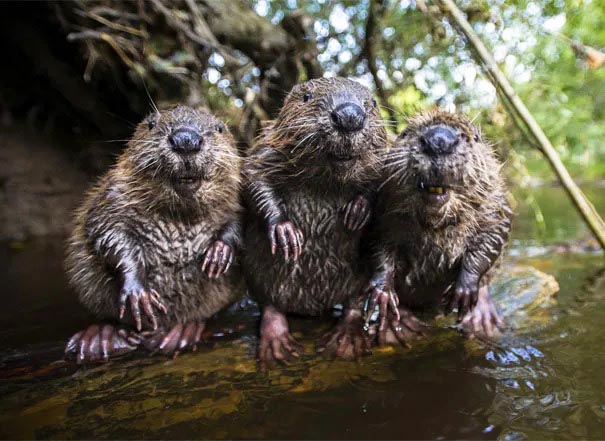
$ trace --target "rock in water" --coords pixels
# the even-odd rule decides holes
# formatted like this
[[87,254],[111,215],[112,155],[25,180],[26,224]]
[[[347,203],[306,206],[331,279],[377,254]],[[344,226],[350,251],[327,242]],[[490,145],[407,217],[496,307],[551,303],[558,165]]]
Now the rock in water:
[[559,284],[553,276],[538,270],[534,267],[512,263],[507,261],[495,277],[492,283],[492,297],[500,309],[507,325],[517,330],[526,330],[538,325],[547,323],[550,319],[549,308],[556,304],[556,295],[559,290]]

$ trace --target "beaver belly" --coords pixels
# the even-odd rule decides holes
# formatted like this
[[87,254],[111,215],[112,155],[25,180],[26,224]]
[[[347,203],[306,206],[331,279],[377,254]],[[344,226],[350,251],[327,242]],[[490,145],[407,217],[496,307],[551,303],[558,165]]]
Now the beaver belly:
[[337,304],[343,303],[360,292],[361,278],[354,270],[354,261],[357,257],[348,253],[342,253],[343,249],[336,247],[334,243],[319,243],[324,241],[317,241],[305,247],[303,254],[298,261],[277,274],[270,297],[278,307],[288,312],[312,315],[318,315],[328,311]]
[[144,255],[147,278],[150,288],[155,289],[168,307],[169,313],[162,320],[167,327],[194,320],[202,320],[211,316],[220,310],[230,298],[235,299],[239,292],[231,287],[236,270],[233,266],[229,273],[216,280],[211,280],[201,270],[204,250],[212,243],[212,231],[207,224],[186,225],[158,222],[153,229],[148,229],[144,237],[145,242]]
[[201,270],[201,263],[196,262],[182,268],[172,268],[152,269],[148,275],[150,286],[157,291],[168,308],[168,313],[160,319],[165,326],[172,326],[176,324],[189,322],[195,320],[204,320],[212,316],[243,294],[243,290],[238,282],[239,275],[236,267],[231,268],[229,274],[222,276],[218,279],[209,279]]
[[305,238],[302,253],[296,262],[285,262],[280,250],[273,256],[268,252],[269,247],[265,232],[258,224],[249,228],[247,237],[248,249],[245,262],[247,275],[252,296],[262,303],[269,303],[286,312],[310,315],[318,315],[330,310],[334,305],[345,302],[359,293],[363,280],[358,271],[360,233],[347,230],[343,223],[341,207],[344,206],[346,198],[318,198],[310,201],[300,195],[290,195],[286,208],[288,219],[294,222],[303,232]]

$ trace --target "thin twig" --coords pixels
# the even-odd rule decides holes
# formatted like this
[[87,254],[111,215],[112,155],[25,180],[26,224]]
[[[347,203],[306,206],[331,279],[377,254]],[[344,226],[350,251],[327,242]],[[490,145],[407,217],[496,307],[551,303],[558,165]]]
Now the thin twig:
[[112,29],[123,32],[138,36],[138,37],[147,38],[148,36],[146,32],[132,27],[123,25],[119,23],[108,20],[103,17],[92,12],[78,11],[80,13]]
[[167,23],[178,31],[179,31],[192,41],[205,47],[219,51],[226,59],[226,60],[236,64],[239,60],[228,54],[223,54],[220,45],[212,33],[211,36],[203,36],[191,29],[187,24],[183,22],[159,0],[151,0],[151,1],[155,8],[165,16]]
[[234,56],[222,45],[218,41],[212,32],[198,6],[194,0],[185,0],[194,17],[195,25],[194,27],[198,34],[200,34],[212,44],[212,47],[218,51],[227,63],[239,65],[241,64],[240,60]]
[[115,40],[112,36],[108,34],[103,32],[99,32],[91,30],[81,32],[68,34],[67,40],[71,42],[71,41],[91,39],[95,39],[104,41],[111,46],[120,58],[127,66],[133,70],[138,71],[137,67],[135,62],[129,58],[119,44]]

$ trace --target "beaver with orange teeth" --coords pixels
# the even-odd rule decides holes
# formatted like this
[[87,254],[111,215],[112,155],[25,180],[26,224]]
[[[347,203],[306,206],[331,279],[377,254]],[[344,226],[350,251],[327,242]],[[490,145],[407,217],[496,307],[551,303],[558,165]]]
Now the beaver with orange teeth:
[[384,182],[377,201],[376,218],[369,233],[372,253],[374,275],[368,287],[369,294],[368,311],[380,306],[379,340],[383,343],[394,342],[405,344],[424,330],[424,324],[417,320],[411,310],[420,307],[444,305],[447,313],[456,308],[464,330],[471,335],[493,336],[503,324],[489,296],[488,287],[491,276],[509,236],[512,213],[506,198],[506,188],[500,173],[501,165],[477,128],[466,117],[438,110],[416,115],[397,139],[394,147],[385,154]]
[[168,110],[155,112],[138,125],[135,133],[117,163],[89,193],[77,213],[74,231],[69,241],[66,265],[71,284],[79,294],[80,301],[103,321],[75,334],[67,344],[66,353],[81,362],[103,361],[112,356],[133,350],[142,342],[147,348],[169,355],[197,346],[201,337],[205,320],[235,300],[244,291],[237,266],[230,269],[240,242],[240,220],[242,209],[240,201],[240,159],[232,137],[223,123],[208,112],[184,106],[177,106]]

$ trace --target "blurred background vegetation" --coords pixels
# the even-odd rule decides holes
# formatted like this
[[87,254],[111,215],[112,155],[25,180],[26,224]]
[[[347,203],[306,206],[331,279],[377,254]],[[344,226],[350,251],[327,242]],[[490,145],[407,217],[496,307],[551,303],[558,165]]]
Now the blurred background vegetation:
[[[3,126],[32,127],[43,133],[64,133],[80,167],[94,175],[103,170],[131,132],[134,124],[151,109],[151,98],[160,105],[177,102],[206,106],[229,122],[243,149],[255,139],[262,121],[275,115],[283,97],[294,84],[312,77],[340,75],[358,79],[376,92],[386,117],[396,121],[398,130],[404,127],[409,114],[435,105],[468,114],[479,122],[507,163],[507,174],[531,205],[531,188],[555,180],[545,161],[517,127],[464,41],[443,17],[434,2],[423,0],[344,1],[260,0],[144,0],[125,2],[118,0],[72,0],[60,2],[1,4],[0,30],[11,67],[0,70],[0,112]],[[466,0],[457,2],[556,147],[573,176],[581,183],[600,183],[605,177],[605,106],[605,0],[536,0],[530,1]],[[536,218],[540,223],[541,209],[535,205]]]

